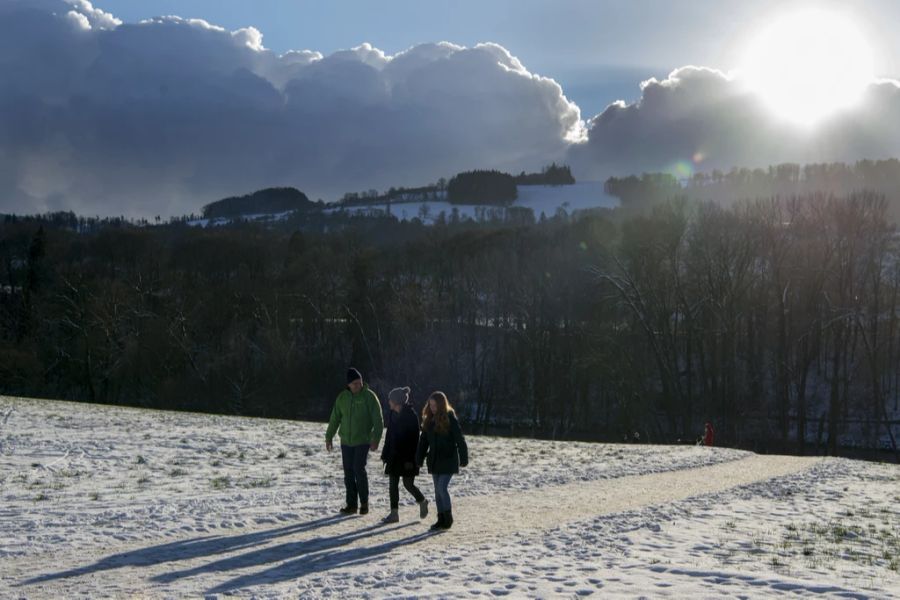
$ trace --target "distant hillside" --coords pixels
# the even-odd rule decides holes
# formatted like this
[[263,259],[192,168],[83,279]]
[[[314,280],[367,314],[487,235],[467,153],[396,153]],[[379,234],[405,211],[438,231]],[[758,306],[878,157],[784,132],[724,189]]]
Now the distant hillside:
[[348,192],[336,203],[343,207],[366,206],[393,203],[411,203],[444,200],[446,183],[442,177],[438,183],[414,188],[398,187],[392,187],[386,192],[380,193],[374,189],[362,192]]
[[293,211],[307,211],[319,208],[318,204],[310,201],[304,193],[291,187],[283,188],[268,188],[246,195],[226,198],[206,205],[202,208],[204,218],[231,218],[249,215],[282,213]]
[[802,165],[791,163],[777,164],[764,169],[734,168],[728,171],[697,172],[689,178],[679,180],[669,173],[645,173],[641,176],[613,177],[606,180],[605,193],[620,199],[623,206],[630,210],[648,206],[677,196],[704,202],[714,202],[726,206],[743,200],[816,194],[843,196],[866,190],[884,196],[887,202],[888,217],[894,222],[900,223],[900,160],[892,158],[885,160],[862,160],[855,163],[823,163]]
[[457,174],[449,182],[447,188],[447,199],[452,204],[478,204],[508,206],[517,198],[517,188],[514,178],[509,174],[493,170],[476,170]]
[[543,168],[540,173],[529,173],[527,174],[523,171],[514,178],[516,184],[524,186],[529,185],[571,185],[576,183],[569,166],[565,165],[557,165],[555,162],[550,165]]

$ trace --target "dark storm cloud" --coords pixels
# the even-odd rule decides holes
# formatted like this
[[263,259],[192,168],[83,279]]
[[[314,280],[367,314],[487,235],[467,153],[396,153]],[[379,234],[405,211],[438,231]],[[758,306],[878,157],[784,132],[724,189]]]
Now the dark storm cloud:
[[555,81],[533,75],[502,47],[488,43],[469,49],[445,43],[421,45],[391,57],[366,44],[327,56],[305,50],[277,56],[263,47],[261,34],[252,28],[231,32],[202,21],[169,17],[125,25],[85,1],[11,0],[0,7],[0,102],[4,116],[0,125],[1,211],[36,212],[66,208],[89,214],[164,215],[188,212],[215,198],[273,185],[294,185],[314,196],[330,198],[351,190],[428,182],[470,167],[536,168],[546,160],[561,157],[582,126],[578,108],[566,100]]

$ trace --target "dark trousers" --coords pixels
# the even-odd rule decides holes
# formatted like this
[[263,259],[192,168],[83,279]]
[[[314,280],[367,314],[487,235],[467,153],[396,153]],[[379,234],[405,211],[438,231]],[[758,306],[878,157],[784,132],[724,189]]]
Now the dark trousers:
[[366,445],[350,446],[341,445],[342,459],[346,492],[346,504],[350,507],[358,506],[357,497],[360,504],[368,504],[368,480],[366,470],[366,464],[370,446]]
[[[390,509],[397,509],[399,505],[399,481],[401,477],[397,475],[389,475],[389,487]],[[418,504],[424,500],[424,496],[418,488],[414,484],[415,476],[404,476],[402,478],[404,487],[415,499]]]

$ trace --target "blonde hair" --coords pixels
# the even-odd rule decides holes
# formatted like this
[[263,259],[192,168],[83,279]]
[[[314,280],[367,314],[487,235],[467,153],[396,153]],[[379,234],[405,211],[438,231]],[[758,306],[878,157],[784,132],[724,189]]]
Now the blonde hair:
[[[426,402],[422,412],[422,426],[423,430],[429,430],[432,426],[437,433],[446,433],[449,429],[449,415],[455,412],[447,397],[442,391],[435,391],[428,398],[429,402]],[[436,400],[437,410],[432,413],[430,400]]]

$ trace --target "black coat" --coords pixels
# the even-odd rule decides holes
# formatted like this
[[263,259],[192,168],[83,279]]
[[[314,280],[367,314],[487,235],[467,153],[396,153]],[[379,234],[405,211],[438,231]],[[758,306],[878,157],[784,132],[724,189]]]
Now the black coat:
[[419,437],[420,424],[418,416],[412,407],[407,404],[402,407],[399,413],[388,410],[387,431],[381,457],[385,465],[385,474],[405,477],[418,475],[419,470],[416,460],[416,454]]
[[427,455],[427,462],[428,472],[434,474],[457,474],[460,466],[465,467],[468,463],[468,449],[458,421],[454,413],[449,412],[449,426],[448,432],[440,433],[435,430],[433,421],[429,428],[424,430],[420,438],[416,457],[418,465],[422,465]]

